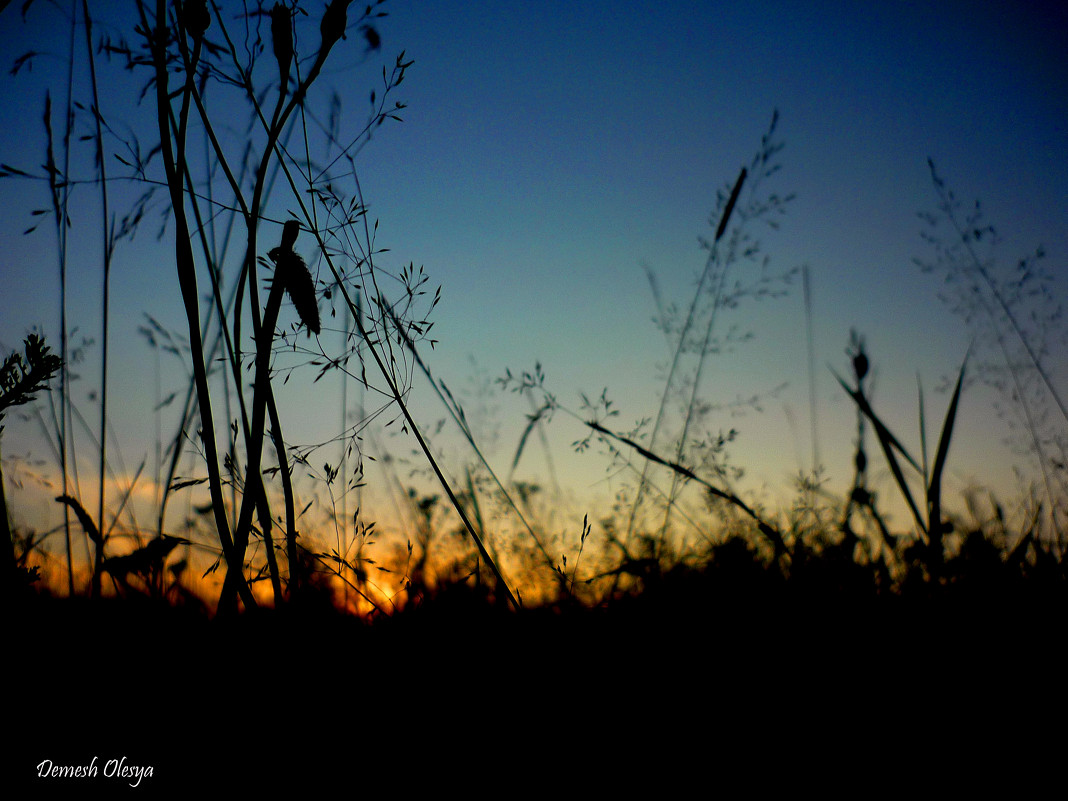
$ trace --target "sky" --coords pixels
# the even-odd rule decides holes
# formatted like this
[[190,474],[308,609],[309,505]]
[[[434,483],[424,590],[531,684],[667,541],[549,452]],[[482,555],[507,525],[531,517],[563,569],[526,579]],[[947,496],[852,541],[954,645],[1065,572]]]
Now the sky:
[[[979,199],[1001,236],[997,264],[1009,266],[1041,244],[1064,298],[1068,231],[1068,11],[1059,3],[639,2],[388,2],[378,26],[383,49],[368,54],[358,31],[352,31],[321,79],[343,99],[343,126],[357,130],[382,71],[402,50],[413,63],[397,91],[403,122],[383,125],[357,157],[357,167],[386,270],[421,264],[440,293],[429,365],[461,400],[497,470],[506,476],[529,408],[521,399],[498,390],[491,379],[542,365],[549,390],[571,410],[606,389],[620,411],[619,431],[655,414],[672,348],[653,322],[657,309],[645,272],[652,272],[665,302],[688,305],[706,258],[697,237],[713,235],[717,191],[727,191],[757,149],[776,110],[782,169],[764,183],[764,191],[795,195],[777,230],[754,226],[773,273],[807,265],[811,282],[815,376],[810,375],[802,287],[796,280],[784,297],[744,304],[722,318],[754,338],[709,360],[701,396],[723,404],[787,384],[757,412],[712,417],[708,430],[737,428],[731,461],[746,468],[745,490],[777,499],[812,461],[809,386],[815,380],[819,455],[832,483],[850,481],[855,411],[828,367],[845,374],[850,330],[862,332],[877,373],[876,409],[918,451],[917,381],[924,387],[931,447],[949,398],[934,389],[959,370],[973,334],[939,299],[940,274],[923,274],[912,259],[930,255],[917,213],[937,207],[927,157],[964,201]],[[112,270],[111,413],[127,474],[153,455],[157,422],[170,431],[174,419],[153,411],[160,398],[183,387],[184,374],[165,359],[156,385],[154,356],[137,331],[147,312],[175,330],[183,325],[172,259],[147,231],[117,250]],[[58,272],[54,231],[48,222],[46,188],[9,177],[0,181],[0,344],[7,353],[34,327],[58,341]],[[23,24],[14,5],[0,12],[0,98],[12,119],[0,132],[0,162],[38,171],[44,152],[42,117],[45,90],[59,103],[66,97],[63,27],[50,7],[37,3]],[[1005,448],[1006,427],[994,412],[992,395],[977,385],[965,393],[950,461],[953,488],[976,482],[1009,496],[1027,459]],[[75,398],[91,420],[97,413],[101,292],[99,204],[89,187],[79,190],[75,221],[79,243],[71,265],[71,317],[79,336],[91,337]],[[625,482],[597,452],[575,455],[569,444],[586,435],[582,425],[561,414],[547,427],[554,468],[580,505],[605,507]],[[338,384],[306,373],[287,386],[282,403],[291,441],[329,439],[339,428]],[[117,132],[150,138],[151,98],[137,105],[138,84],[112,64],[101,106]],[[8,419],[3,443],[6,475],[26,468],[25,455],[49,459],[35,423]],[[129,33],[125,3],[93,3],[98,32]],[[422,380],[414,381],[414,409],[430,430],[445,412]],[[435,441],[454,476],[471,458],[448,430]],[[532,446],[515,476],[546,483],[546,457]],[[14,77],[5,69],[28,49],[46,52]],[[412,446],[387,430],[377,446],[400,454]],[[240,117],[223,127],[231,147],[243,144]],[[1060,387],[1065,385],[1064,361],[1055,350],[1048,359]],[[129,186],[116,188],[114,203],[134,197]],[[312,96],[311,108],[324,109],[326,92]],[[279,226],[265,223],[264,236],[273,243]],[[314,21],[323,4],[304,4]]]

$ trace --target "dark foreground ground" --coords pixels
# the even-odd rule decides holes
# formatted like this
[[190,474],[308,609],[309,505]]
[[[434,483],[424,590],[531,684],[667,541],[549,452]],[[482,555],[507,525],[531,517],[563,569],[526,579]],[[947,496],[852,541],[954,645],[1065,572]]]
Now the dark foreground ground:
[[[374,788],[391,797],[446,790],[467,796],[612,795],[614,790],[656,786],[658,798],[693,792],[717,797],[731,775],[752,789],[773,783],[827,785],[856,781],[904,795],[920,768],[982,785],[1019,761],[1021,776],[1032,777],[1049,764],[1043,755],[1065,743],[1065,593],[1063,587],[989,586],[981,590],[880,596],[833,585],[815,593],[756,586],[744,591],[696,587],[624,598],[598,609],[578,607],[507,611],[460,594],[429,600],[420,609],[371,625],[324,610],[269,612],[227,621],[148,602],[24,599],[8,604],[4,727],[8,733],[2,781],[21,790],[11,797],[168,797],[204,792],[213,798],[362,797]],[[41,777],[46,759],[54,766],[96,766],[96,776]],[[138,782],[133,768],[153,767]]]

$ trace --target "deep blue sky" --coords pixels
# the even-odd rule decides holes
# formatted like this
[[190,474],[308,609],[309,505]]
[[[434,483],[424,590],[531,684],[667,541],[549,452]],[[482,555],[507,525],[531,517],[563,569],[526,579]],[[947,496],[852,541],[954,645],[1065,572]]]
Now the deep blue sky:
[[[687,304],[704,257],[696,238],[708,234],[717,191],[729,185],[756,149],[774,110],[779,109],[783,168],[767,187],[797,196],[779,231],[760,236],[775,269],[809,264],[813,283],[821,450],[832,480],[848,481],[854,411],[825,366],[847,369],[843,351],[852,327],[864,332],[880,375],[879,401],[910,443],[916,443],[916,374],[922,375],[932,418],[940,420],[947,398],[932,391],[941,376],[955,372],[971,339],[967,327],[937,301],[938,277],[923,276],[910,259],[926,254],[916,213],[936,206],[926,161],[931,155],[962,198],[980,198],[1005,240],[999,254],[1005,264],[1044,243],[1050,265],[1063,271],[1068,250],[1068,12],[1058,3],[429,2],[390,1],[381,57],[365,57],[358,34],[352,34],[325,81],[342,91],[351,124],[363,118],[367,93],[380,82],[380,65],[402,49],[415,62],[397,96],[407,104],[403,124],[384,126],[360,156],[361,180],[392,269],[413,260],[442,285],[433,366],[456,390],[540,360],[560,401],[577,408],[578,391],[597,394],[606,386],[621,409],[620,429],[655,412],[668,347],[650,320],[655,308],[641,264],[655,272],[666,299]],[[730,321],[754,332],[756,340],[712,361],[704,395],[722,403],[788,382],[785,394],[766,403],[762,415],[720,421],[742,431],[733,459],[776,493],[809,461],[808,384],[801,289],[797,283],[786,298],[742,308]],[[151,452],[154,427],[150,356],[136,332],[143,310],[181,326],[173,267],[146,235],[119,252],[114,269],[113,398],[130,466]],[[12,349],[32,325],[58,339],[54,242],[48,224],[28,238],[29,210],[48,204],[42,188],[11,180],[1,182],[0,344]],[[62,99],[62,64],[42,56],[30,74],[0,77],[0,99],[12,116],[0,135],[0,161],[36,167],[43,156],[41,117],[45,84]],[[969,479],[1003,483],[1014,460],[1004,454],[988,396],[967,394],[951,464],[958,488]],[[77,268],[73,316],[86,335],[99,337],[99,226],[89,190],[75,224],[85,224],[88,259]],[[6,66],[24,49],[64,49],[53,13],[39,3],[23,28],[15,6],[4,10],[0,43]],[[494,410],[482,423],[500,435],[495,456],[506,469],[527,407],[508,398],[469,396],[468,403]],[[583,433],[562,418],[553,424],[559,466],[580,491],[604,477],[604,464],[593,457],[569,458],[567,445]],[[336,396],[317,387],[288,401],[292,419],[337,419]],[[133,124],[143,116],[125,86],[102,100],[105,114]],[[95,12],[118,27],[125,4],[94,4]],[[9,423],[4,454],[30,448]],[[91,390],[98,351],[90,351],[81,399]],[[330,436],[294,421],[292,439]],[[428,422],[442,414],[429,400],[420,412]],[[460,471],[465,460],[454,446],[452,468]],[[324,403],[321,415],[307,415],[311,401]],[[543,475],[534,455],[529,476]]]

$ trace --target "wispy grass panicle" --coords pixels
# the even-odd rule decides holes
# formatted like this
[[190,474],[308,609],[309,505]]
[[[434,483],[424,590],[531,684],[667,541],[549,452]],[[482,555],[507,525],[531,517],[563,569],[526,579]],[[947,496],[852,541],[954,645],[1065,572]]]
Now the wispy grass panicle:
[[1047,254],[1042,245],[1010,264],[999,259],[1001,235],[986,219],[981,203],[965,204],[954,192],[929,157],[928,165],[938,201],[936,211],[918,214],[926,227],[920,234],[932,251],[930,256],[913,259],[924,272],[943,275],[940,299],[965,322],[973,336],[976,355],[973,370],[977,378],[1000,395],[996,408],[1009,424],[1009,437],[1034,457],[1043,484],[1051,529],[1062,547],[1068,547],[1068,442],[1068,407],[1053,368],[1057,356],[1068,343],[1063,303],[1063,277],[1045,266]]
[[[706,406],[699,401],[710,356],[721,353],[752,335],[723,328],[721,316],[738,308],[740,302],[780,296],[796,271],[792,269],[778,275],[768,273],[769,257],[763,253],[752,227],[760,220],[775,229],[794,195],[764,194],[764,182],[782,168],[777,157],[784,145],[777,135],[779,116],[776,109],[756,155],[741,170],[729,193],[719,192],[717,209],[710,222],[716,227],[713,240],[700,240],[708,255],[684,320],[664,328],[675,347],[648,444],[656,451],[667,426],[673,400],[680,402],[681,426],[672,444],[674,464],[715,457],[715,453],[690,453],[692,449],[703,451],[701,443],[693,440],[693,431],[706,415]],[[632,535],[638,523],[649,477],[647,461],[636,491],[627,526],[627,537]],[[666,536],[680,487],[679,474],[673,474],[660,532]],[[747,267],[755,268],[748,272],[741,272]]]

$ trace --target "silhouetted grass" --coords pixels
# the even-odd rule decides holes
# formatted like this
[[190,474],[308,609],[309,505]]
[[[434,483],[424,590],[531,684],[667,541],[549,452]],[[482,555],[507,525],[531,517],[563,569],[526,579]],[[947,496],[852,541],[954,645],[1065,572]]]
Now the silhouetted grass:
[[[160,785],[201,790],[219,780],[235,795],[282,778],[325,791],[341,765],[350,790],[383,778],[404,790],[405,775],[376,776],[376,770],[418,771],[431,748],[442,748],[471,781],[497,788],[489,756],[525,757],[530,732],[555,746],[575,737],[618,761],[592,765],[618,777],[654,752],[659,722],[743,731],[766,763],[795,746],[775,729],[782,719],[816,716],[827,698],[856,704],[880,726],[905,713],[914,729],[931,723],[946,698],[974,692],[980,700],[1017,694],[1019,672],[1060,670],[1057,646],[1068,595],[1068,567],[1054,511],[1032,502],[1013,516],[993,496],[965,498],[970,518],[952,510],[942,485],[967,371],[962,363],[930,462],[921,389],[919,459],[875,410],[867,380],[871,365],[861,337],[850,340],[851,381],[837,379],[857,407],[854,481],[839,498],[822,485],[818,463],[790,509],[768,510],[735,489],[721,456],[732,435],[696,445],[691,441],[719,315],[744,297],[774,294],[764,272],[748,286],[729,282],[728,273],[760,250],[744,226],[782,209],[791,197],[749,195],[777,170],[776,114],[755,158],[721,196],[707,261],[686,315],[675,330],[670,371],[649,436],[610,427],[616,411],[606,393],[571,412],[547,390],[541,368],[501,382],[536,400],[511,463],[514,470],[534,429],[560,410],[578,422],[580,450],[597,437],[637,483],[609,517],[554,532],[529,503],[534,487],[501,480],[476,440],[463,409],[418,351],[430,325],[412,311],[426,276],[411,267],[401,270],[402,299],[390,302],[378,287],[373,235],[358,182],[346,206],[307,164],[284,153],[293,129],[308,149],[303,100],[344,31],[343,4],[334,0],[321,16],[319,48],[294,78],[294,16],[280,3],[267,14],[278,73],[274,114],[267,114],[232,43],[210,45],[207,5],[188,2],[180,18],[140,4],[142,48],[113,49],[151,72],[156,101],[193,374],[175,442],[198,426],[204,475],[178,477],[176,444],[159,503],[158,532],[133,531],[134,549],[111,552],[102,488],[96,520],[66,487],[57,500],[74,515],[95,547],[89,598],[76,593],[68,533],[67,597],[51,582],[30,582],[33,539],[9,533],[0,475],[0,528],[12,545],[7,642],[15,739],[32,758],[80,759],[88,742],[163,768]],[[330,492],[336,548],[299,534],[294,465],[308,466],[310,453],[286,443],[273,394],[282,374],[273,364],[281,346],[297,347],[279,321],[286,293],[314,344],[316,379],[340,369],[367,389],[366,357],[447,499],[400,486],[416,523],[396,560],[342,542],[332,486],[340,470],[327,463],[320,476]],[[243,89],[266,142],[257,158],[244,153],[254,188],[250,195],[217,141],[196,80],[202,57]],[[194,542],[163,531],[167,496],[206,483],[212,499],[196,513],[207,522],[213,566],[227,568],[221,599],[199,594],[185,580],[190,564],[174,552]],[[231,296],[224,297],[220,254],[209,230],[219,203],[196,187],[187,136],[193,114],[203,122],[207,162],[234,192],[231,221],[245,223],[246,249]],[[410,367],[421,369],[479,462],[450,481],[406,404]],[[913,520],[895,530],[868,480],[868,429]],[[278,247],[258,245],[267,186],[282,176],[302,218],[285,220]],[[319,300],[336,292],[344,302],[346,343],[340,356],[322,350]],[[320,288],[296,246],[299,232],[308,231],[332,278]],[[218,450],[211,405],[222,402],[232,423],[226,454]],[[108,266],[114,239],[103,168],[105,328]],[[58,230],[65,230],[65,198],[55,165],[47,171]],[[511,554],[492,534],[513,518],[524,531]],[[254,352],[242,354],[242,299],[247,288]],[[653,526],[638,513],[644,499],[658,495],[665,506]],[[255,268],[273,266],[273,281],[262,309]],[[681,396],[679,434],[667,440],[668,406]],[[197,290],[197,258],[209,268],[209,305]],[[351,524],[364,544],[373,530],[356,511]],[[700,488],[700,506],[682,506],[682,487]],[[385,91],[399,84],[408,65],[401,54]],[[70,418],[69,389],[64,378],[58,419]],[[361,137],[393,114],[379,105]],[[274,443],[278,465],[264,468],[264,440]],[[149,341],[170,336],[150,317]],[[283,513],[266,485],[277,474]],[[362,23],[369,46],[380,41],[369,21]],[[66,479],[66,434],[60,433],[60,461]],[[224,375],[209,377],[209,363],[224,361]],[[349,258],[362,284],[345,273],[341,258]],[[679,381],[688,355],[692,384]],[[1048,386],[1048,375],[1036,357],[1033,366]],[[108,465],[100,445],[101,486]],[[1006,301],[1001,316],[1017,322]]]

